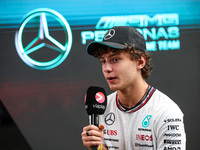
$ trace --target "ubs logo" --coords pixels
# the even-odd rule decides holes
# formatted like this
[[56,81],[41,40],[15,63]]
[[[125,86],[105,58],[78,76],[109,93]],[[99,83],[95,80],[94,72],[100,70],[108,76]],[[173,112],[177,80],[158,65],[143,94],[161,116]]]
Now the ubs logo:
[[117,136],[117,130],[107,130],[106,134],[108,135]]
[[71,50],[72,42],[72,33],[70,27],[68,23],[62,15],[55,11],[50,9],[42,8],[44,9],[37,9],[30,12],[26,15],[21,24],[18,30],[15,35],[15,45],[18,53],[20,57],[26,64],[35,69],[44,70],[48,70],[56,67],[62,63],[66,58]]
[[109,113],[105,118],[105,120],[104,120],[107,125],[112,125],[115,121],[115,117],[114,113]]

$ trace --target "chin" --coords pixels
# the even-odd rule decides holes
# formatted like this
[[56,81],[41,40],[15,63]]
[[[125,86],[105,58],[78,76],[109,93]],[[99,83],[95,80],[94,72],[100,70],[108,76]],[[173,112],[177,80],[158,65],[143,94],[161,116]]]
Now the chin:
[[109,85],[110,89],[110,90],[115,91],[119,90],[119,87],[118,87],[114,85]]

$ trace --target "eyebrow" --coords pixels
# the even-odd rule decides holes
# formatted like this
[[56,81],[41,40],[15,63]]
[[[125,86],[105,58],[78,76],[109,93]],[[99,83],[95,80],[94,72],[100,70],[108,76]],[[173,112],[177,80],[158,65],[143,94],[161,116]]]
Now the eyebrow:
[[[111,54],[107,57],[110,58],[111,58],[111,57],[120,55],[120,53],[118,52],[116,52]],[[100,59],[105,59],[102,57],[102,56],[98,58]]]
[[116,56],[121,54],[119,53],[114,53],[108,56],[111,57]]

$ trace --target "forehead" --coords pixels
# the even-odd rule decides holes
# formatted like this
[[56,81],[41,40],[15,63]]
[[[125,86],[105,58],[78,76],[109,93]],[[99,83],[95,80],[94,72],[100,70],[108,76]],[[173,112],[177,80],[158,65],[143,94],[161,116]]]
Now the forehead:
[[99,50],[102,51],[102,55],[107,54],[116,54],[121,52],[122,51],[124,50],[122,49],[118,49],[109,47],[105,47],[105,48]]
[[125,55],[130,56],[130,55],[127,51],[121,50],[113,50],[115,51],[110,50],[108,51],[106,52],[108,53],[104,53],[100,56],[100,60],[102,57],[103,59],[108,58],[110,58],[116,56],[124,56]]

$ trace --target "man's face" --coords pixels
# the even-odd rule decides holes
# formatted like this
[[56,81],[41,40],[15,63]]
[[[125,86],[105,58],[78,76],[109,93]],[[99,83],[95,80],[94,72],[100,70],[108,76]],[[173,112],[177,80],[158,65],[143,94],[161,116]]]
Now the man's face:
[[105,78],[111,90],[124,90],[134,85],[135,81],[139,78],[141,78],[141,71],[138,66],[138,61],[134,60],[131,60],[130,55],[128,52],[124,51],[117,52],[113,52],[109,51],[108,53],[102,55],[102,57],[100,57],[100,61],[102,62],[102,70]]

